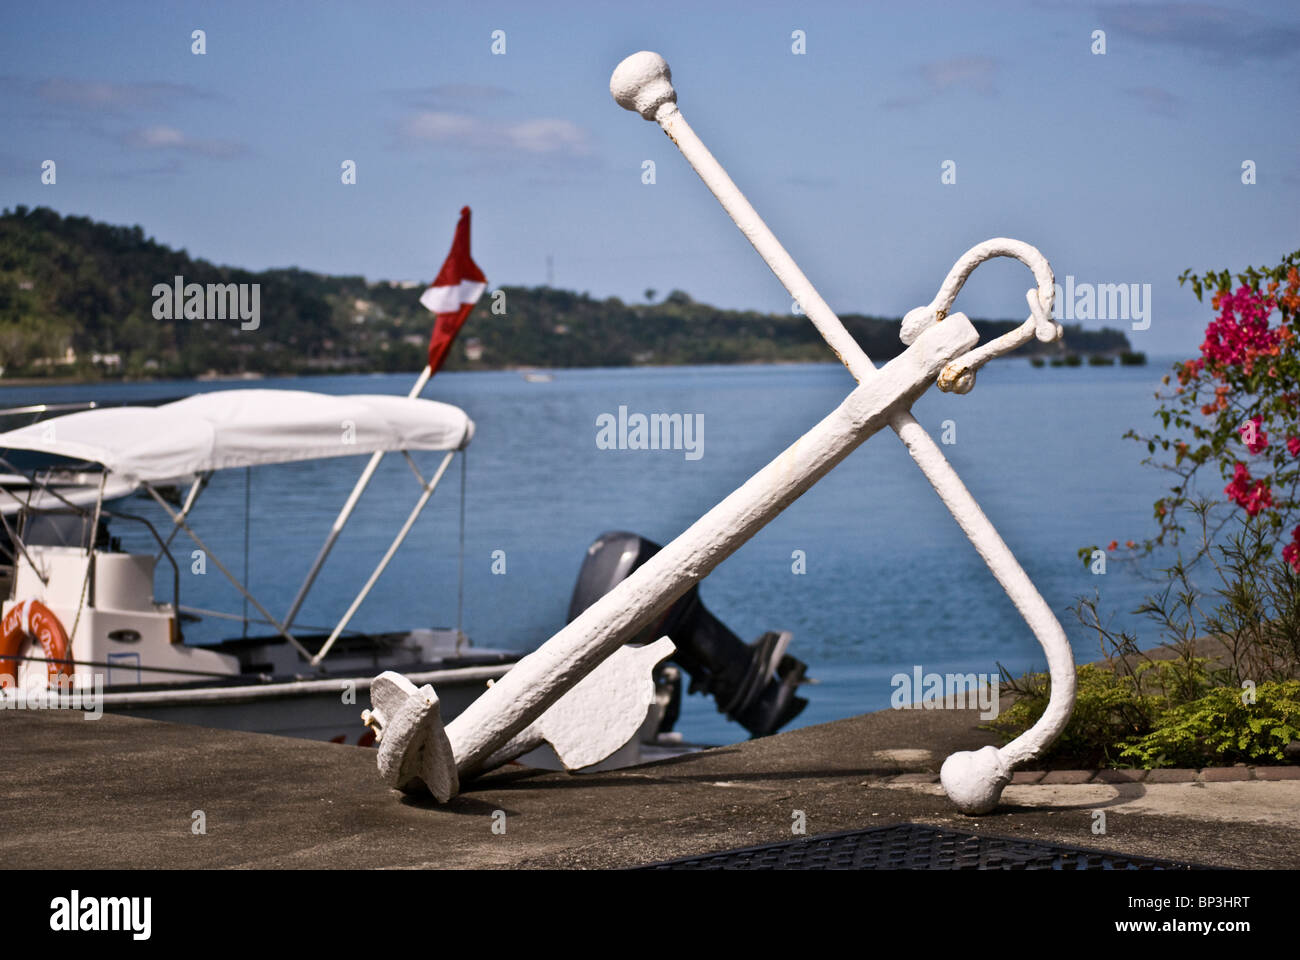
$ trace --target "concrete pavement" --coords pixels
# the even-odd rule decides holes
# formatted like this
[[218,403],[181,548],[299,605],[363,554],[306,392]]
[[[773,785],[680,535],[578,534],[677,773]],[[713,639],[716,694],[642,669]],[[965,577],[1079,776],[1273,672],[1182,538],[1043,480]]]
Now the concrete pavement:
[[[10,867],[147,868],[184,867],[452,867],[456,868],[619,867],[792,839],[792,825],[802,818],[809,836],[907,821],[1151,857],[1237,867],[1300,868],[1300,780],[1216,782],[1021,782],[1008,787],[998,812],[974,819],[958,813],[932,779],[946,754],[990,742],[974,711],[883,711],[626,770],[577,776],[509,766],[477,780],[445,807],[390,792],[376,778],[374,750],[111,716],[87,722],[79,713],[43,711],[0,713],[0,851]],[[1105,811],[1105,834],[1093,833],[1096,811]]]

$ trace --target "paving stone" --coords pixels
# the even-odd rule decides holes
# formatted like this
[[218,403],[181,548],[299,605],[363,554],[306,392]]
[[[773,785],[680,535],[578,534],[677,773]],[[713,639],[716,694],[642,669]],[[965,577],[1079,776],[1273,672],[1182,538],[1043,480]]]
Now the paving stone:
[[1084,770],[1055,770],[1048,772],[1040,782],[1045,785],[1059,784],[1074,785],[1088,783],[1093,777],[1096,771]]
[[1228,782],[1247,781],[1252,779],[1250,768],[1233,766],[1234,767],[1225,767],[1205,768],[1200,771],[1201,782]]
[[1047,773],[1044,771],[1015,771],[1010,784],[1014,785],[1038,784]]
[[939,775],[930,773],[907,773],[894,777],[890,782],[896,784],[930,784],[939,782]]
[[1172,768],[1174,769],[1153,769],[1148,772],[1145,782],[1149,784],[1166,783],[1182,783],[1195,782],[1197,778],[1197,771],[1193,769]]
[[1253,768],[1256,779],[1271,781],[1300,780],[1300,766],[1260,766]]
[[1148,771],[1141,769],[1104,769],[1097,772],[1094,782],[1107,783],[1127,783],[1140,782],[1145,779]]

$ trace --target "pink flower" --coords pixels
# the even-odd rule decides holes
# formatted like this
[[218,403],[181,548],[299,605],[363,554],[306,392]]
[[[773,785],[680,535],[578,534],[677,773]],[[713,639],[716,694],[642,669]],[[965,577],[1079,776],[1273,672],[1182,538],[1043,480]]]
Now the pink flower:
[[1179,383],[1185,385],[1190,381],[1199,376],[1204,366],[1205,362],[1204,358],[1192,358],[1179,365],[1178,374]]
[[1253,479],[1244,463],[1236,462],[1233,480],[1224,489],[1224,493],[1232,500],[1245,509],[1250,516],[1256,516],[1261,510],[1273,507],[1271,491],[1264,479]]
[[1286,545],[1282,552],[1283,559],[1297,572],[1300,572],[1300,525],[1293,530],[1292,537],[1292,542]]
[[1223,291],[1216,298],[1216,305],[1220,310],[1219,316],[1207,326],[1205,339],[1201,347],[1202,357],[1214,367],[1242,366],[1248,373],[1256,357],[1274,355],[1278,352],[1279,330],[1269,328],[1268,320],[1275,307],[1274,297],[1260,294],[1243,285],[1234,293]]
[[1268,445],[1268,436],[1262,429],[1262,417],[1257,415],[1237,429],[1251,454],[1257,454],[1263,451]]
[[1286,445],[1288,450],[1293,457],[1300,456],[1300,437],[1294,436],[1290,436],[1287,438]]

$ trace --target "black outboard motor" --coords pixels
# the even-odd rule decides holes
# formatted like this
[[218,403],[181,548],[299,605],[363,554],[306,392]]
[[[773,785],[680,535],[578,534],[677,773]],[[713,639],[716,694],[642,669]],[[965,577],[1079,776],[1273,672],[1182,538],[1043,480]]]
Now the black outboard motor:
[[[657,621],[630,642],[647,643],[667,634],[677,647],[671,659],[685,669],[691,678],[690,693],[712,693],[720,711],[743,726],[754,736],[764,736],[777,731],[801,712],[808,702],[794,693],[803,680],[807,665],[784,653],[792,636],[787,632],[767,632],[752,644],[745,644],[703,606],[696,584]],[[603,533],[588,549],[577,579],[568,614],[570,622],[660,550],[661,546],[630,532],[616,531]],[[672,708],[663,729],[670,729],[677,712]]]

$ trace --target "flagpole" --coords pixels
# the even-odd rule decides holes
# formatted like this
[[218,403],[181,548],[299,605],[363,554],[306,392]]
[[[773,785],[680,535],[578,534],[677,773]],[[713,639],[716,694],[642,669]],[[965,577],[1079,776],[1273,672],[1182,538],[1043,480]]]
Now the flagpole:
[[[420,298],[420,303],[436,315],[430,347],[429,360],[407,396],[411,399],[418,397],[449,351],[451,344],[486,286],[486,278],[470,256],[470,207],[464,206],[461,210],[450,251],[433,283]],[[385,452],[377,450],[371,457],[343,506],[294,599],[284,620],[283,629],[286,634],[300,610],[320,570],[375,472]],[[437,339],[441,327],[446,338],[440,343]],[[466,281],[473,295],[466,300]],[[316,663],[323,654],[323,649],[312,662]]]
[[[327,557],[373,476],[384,455],[384,451],[375,451],[370,459],[344,504],[291,605],[283,621],[284,632],[289,630]],[[432,375],[432,368],[426,364],[407,397],[416,399],[423,390]]]

